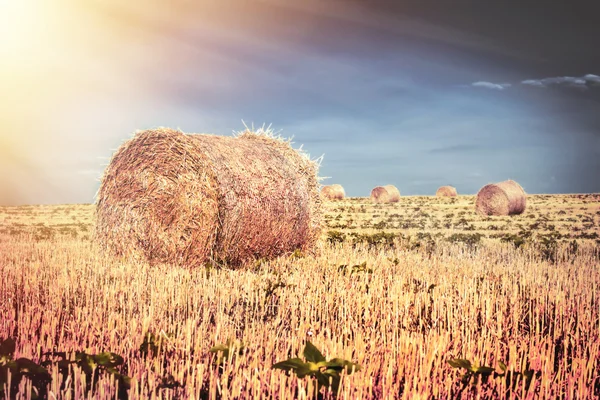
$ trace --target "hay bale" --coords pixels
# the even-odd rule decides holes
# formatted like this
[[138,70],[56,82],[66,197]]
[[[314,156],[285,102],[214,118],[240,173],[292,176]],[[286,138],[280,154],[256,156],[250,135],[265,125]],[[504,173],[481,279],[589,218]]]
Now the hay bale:
[[455,197],[458,195],[457,192],[456,188],[455,188],[451,186],[441,186],[436,192],[436,196],[439,197]]
[[97,197],[97,218],[96,237],[103,248],[114,255],[146,260],[152,263],[161,262],[192,266],[201,265],[210,260],[236,265],[255,258],[270,258],[299,249],[310,252],[319,237],[322,217],[321,204],[318,188],[318,165],[304,154],[292,148],[289,142],[273,136],[270,131],[245,132],[235,137],[227,137],[204,134],[187,134],[166,128],[139,132],[121,146],[113,156],[103,176]]
[[324,186],[321,190],[321,194],[324,199],[329,200],[343,200],[345,197],[345,191],[343,187],[341,185],[337,184],[331,184],[333,185]]
[[371,192],[371,198],[374,203],[387,203],[398,202],[400,199],[400,192],[395,186],[391,185],[384,186],[379,186],[374,188]]
[[478,193],[476,197],[475,209],[477,213],[483,216],[487,216],[491,215],[496,216],[521,214],[525,211],[526,205],[526,194],[522,187],[517,182],[510,180],[498,183],[485,185]]

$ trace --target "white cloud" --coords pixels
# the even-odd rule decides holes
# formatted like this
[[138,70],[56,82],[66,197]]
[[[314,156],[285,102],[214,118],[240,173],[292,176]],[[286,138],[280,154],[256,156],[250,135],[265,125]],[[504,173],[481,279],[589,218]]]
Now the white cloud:
[[588,74],[583,77],[587,82],[596,83],[600,84],[600,76],[592,74]]
[[540,87],[545,87],[545,85],[539,80],[535,80],[531,79],[529,80],[525,80],[521,82],[522,84],[527,85],[535,86]]
[[495,90],[503,90],[506,88],[511,86],[511,84],[506,83],[498,84],[490,82],[480,81],[472,83],[472,86]]
[[539,79],[530,79],[522,81],[521,84],[538,87],[561,86],[580,89],[587,90],[589,84],[595,84],[600,83],[600,76],[595,75],[591,74],[586,75],[582,77],[563,76],[559,77],[551,77]]

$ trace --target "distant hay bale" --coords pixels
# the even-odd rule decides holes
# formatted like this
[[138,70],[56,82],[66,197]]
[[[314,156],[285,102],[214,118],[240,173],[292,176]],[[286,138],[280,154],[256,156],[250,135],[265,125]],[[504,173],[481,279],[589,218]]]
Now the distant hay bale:
[[299,249],[310,252],[320,235],[322,215],[318,178],[318,165],[305,154],[292,148],[289,142],[273,136],[270,131],[245,132],[234,137],[228,137],[205,134],[188,134],[165,128],[139,132],[121,146],[113,156],[103,176],[97,197],[97,218],[96,237],[103,248],[114,255],[146,260],[152,263],[162,262],[191,266],[201,265],[212,260],[236,265],[255,258],[270,258]]
[[391,185],[384,186],[379,186],[374,188],[371,192],[371,198],[374,203],[385,203],[398,202],[400,199],[400,192],[395,186]]
[[439,197],[455,197],[458,195],[457,192],[456,188],[455,188],[451,186],[441,186],[436,192],[436,196]]
[[477,193],[475,207],[477,213],[483,216],[500,216],[520,214],[524,212],[526,207],[526,194],[522,187],[517,182],[510,180],[498,183],[486,185]]
[[343,200],[345,197],[345,191],[344,189],[341,185],[337,184],[331,184],[333,185],[324,186],[321,190],[321,194],[325,199],[330,200]]

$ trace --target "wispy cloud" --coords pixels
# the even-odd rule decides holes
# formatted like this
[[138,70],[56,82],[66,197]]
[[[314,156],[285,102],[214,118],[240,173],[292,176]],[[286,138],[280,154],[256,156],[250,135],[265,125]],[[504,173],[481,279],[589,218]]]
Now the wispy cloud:
[[541,87],[545,87],[541,80],[535,80],[531,79],[529,80],[525,80],[521,82],[522,84],[527,85]]
[[564,76],[560,77],[552,77],[540,79],[531,79],[525,80],[520,83],[527,85],[539,87],[560,86],[575,88],[580,89],[587,89],[588,79],[589,76],[591,82],[593,82],[593,79],[598,78],[596,75],[588,74],[587,76],[581,77]]
[[489,89],[494,90],[503,90],[511,86],[511,84],[507,83],[503,83],[499,84],[490,82],[483,81],[473,82],[472,85],[473,87],[477,87]]
[[[523,85],[544,88],[555,86],[556,87],[564,87],[582,90],[586,90],[592,87],[600,87],[600,76],[592,74],[588,74],[580,77],[567,76],[551,77],[536,79],[529,79],[521,81],[520,84]],[[496,83],[483,81],[479,81],[471,84],[472,87],[476,87],[494,90],[503,90],[512,86],[510,83]]]

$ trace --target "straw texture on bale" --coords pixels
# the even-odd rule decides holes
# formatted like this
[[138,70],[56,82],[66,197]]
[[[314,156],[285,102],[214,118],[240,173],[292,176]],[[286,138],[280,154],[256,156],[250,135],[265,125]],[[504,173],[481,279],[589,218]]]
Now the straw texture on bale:
[[293,149],[289,142],[273,136],[270,131],[246,132],[234,137],[228,137],[204,134],[187,134],[166,128],[159,128],[140,132],[121,146],[113,156],[101,181],[96,204],[97,217],[96,236],[101,246],[113,255],[188,266],[201,265],[209,261],[225,262],[236,265],[255,258],[271,258],[298,249],[310,252],[320,235],[322,215],[318,178],[318,164],[300,151]]
[[331,184],[333,185],[324,186],[321,190],[322,197],[328,200],[343,200],[345,197],[345,191],[343,187],[341,185],[337,184]]
[[489,184],[480,189],[476,197],[475,209],[477,213],[483,216],[502,216],[520,214],[524,212],[526,207],[526,194],[522,187],[516,181],[508,180],[494,184]]
[[456,188],[455,188],[451,186],[441,186],[436,192],[436,196],[439,197],[455,197],[458,195],[457,192]]
[[384,186],[379,186],[374,188],[371,192],[371,198],[374,203],[387,203],[396,202],[400,201],[400,192],[395,186],[391,185]]

